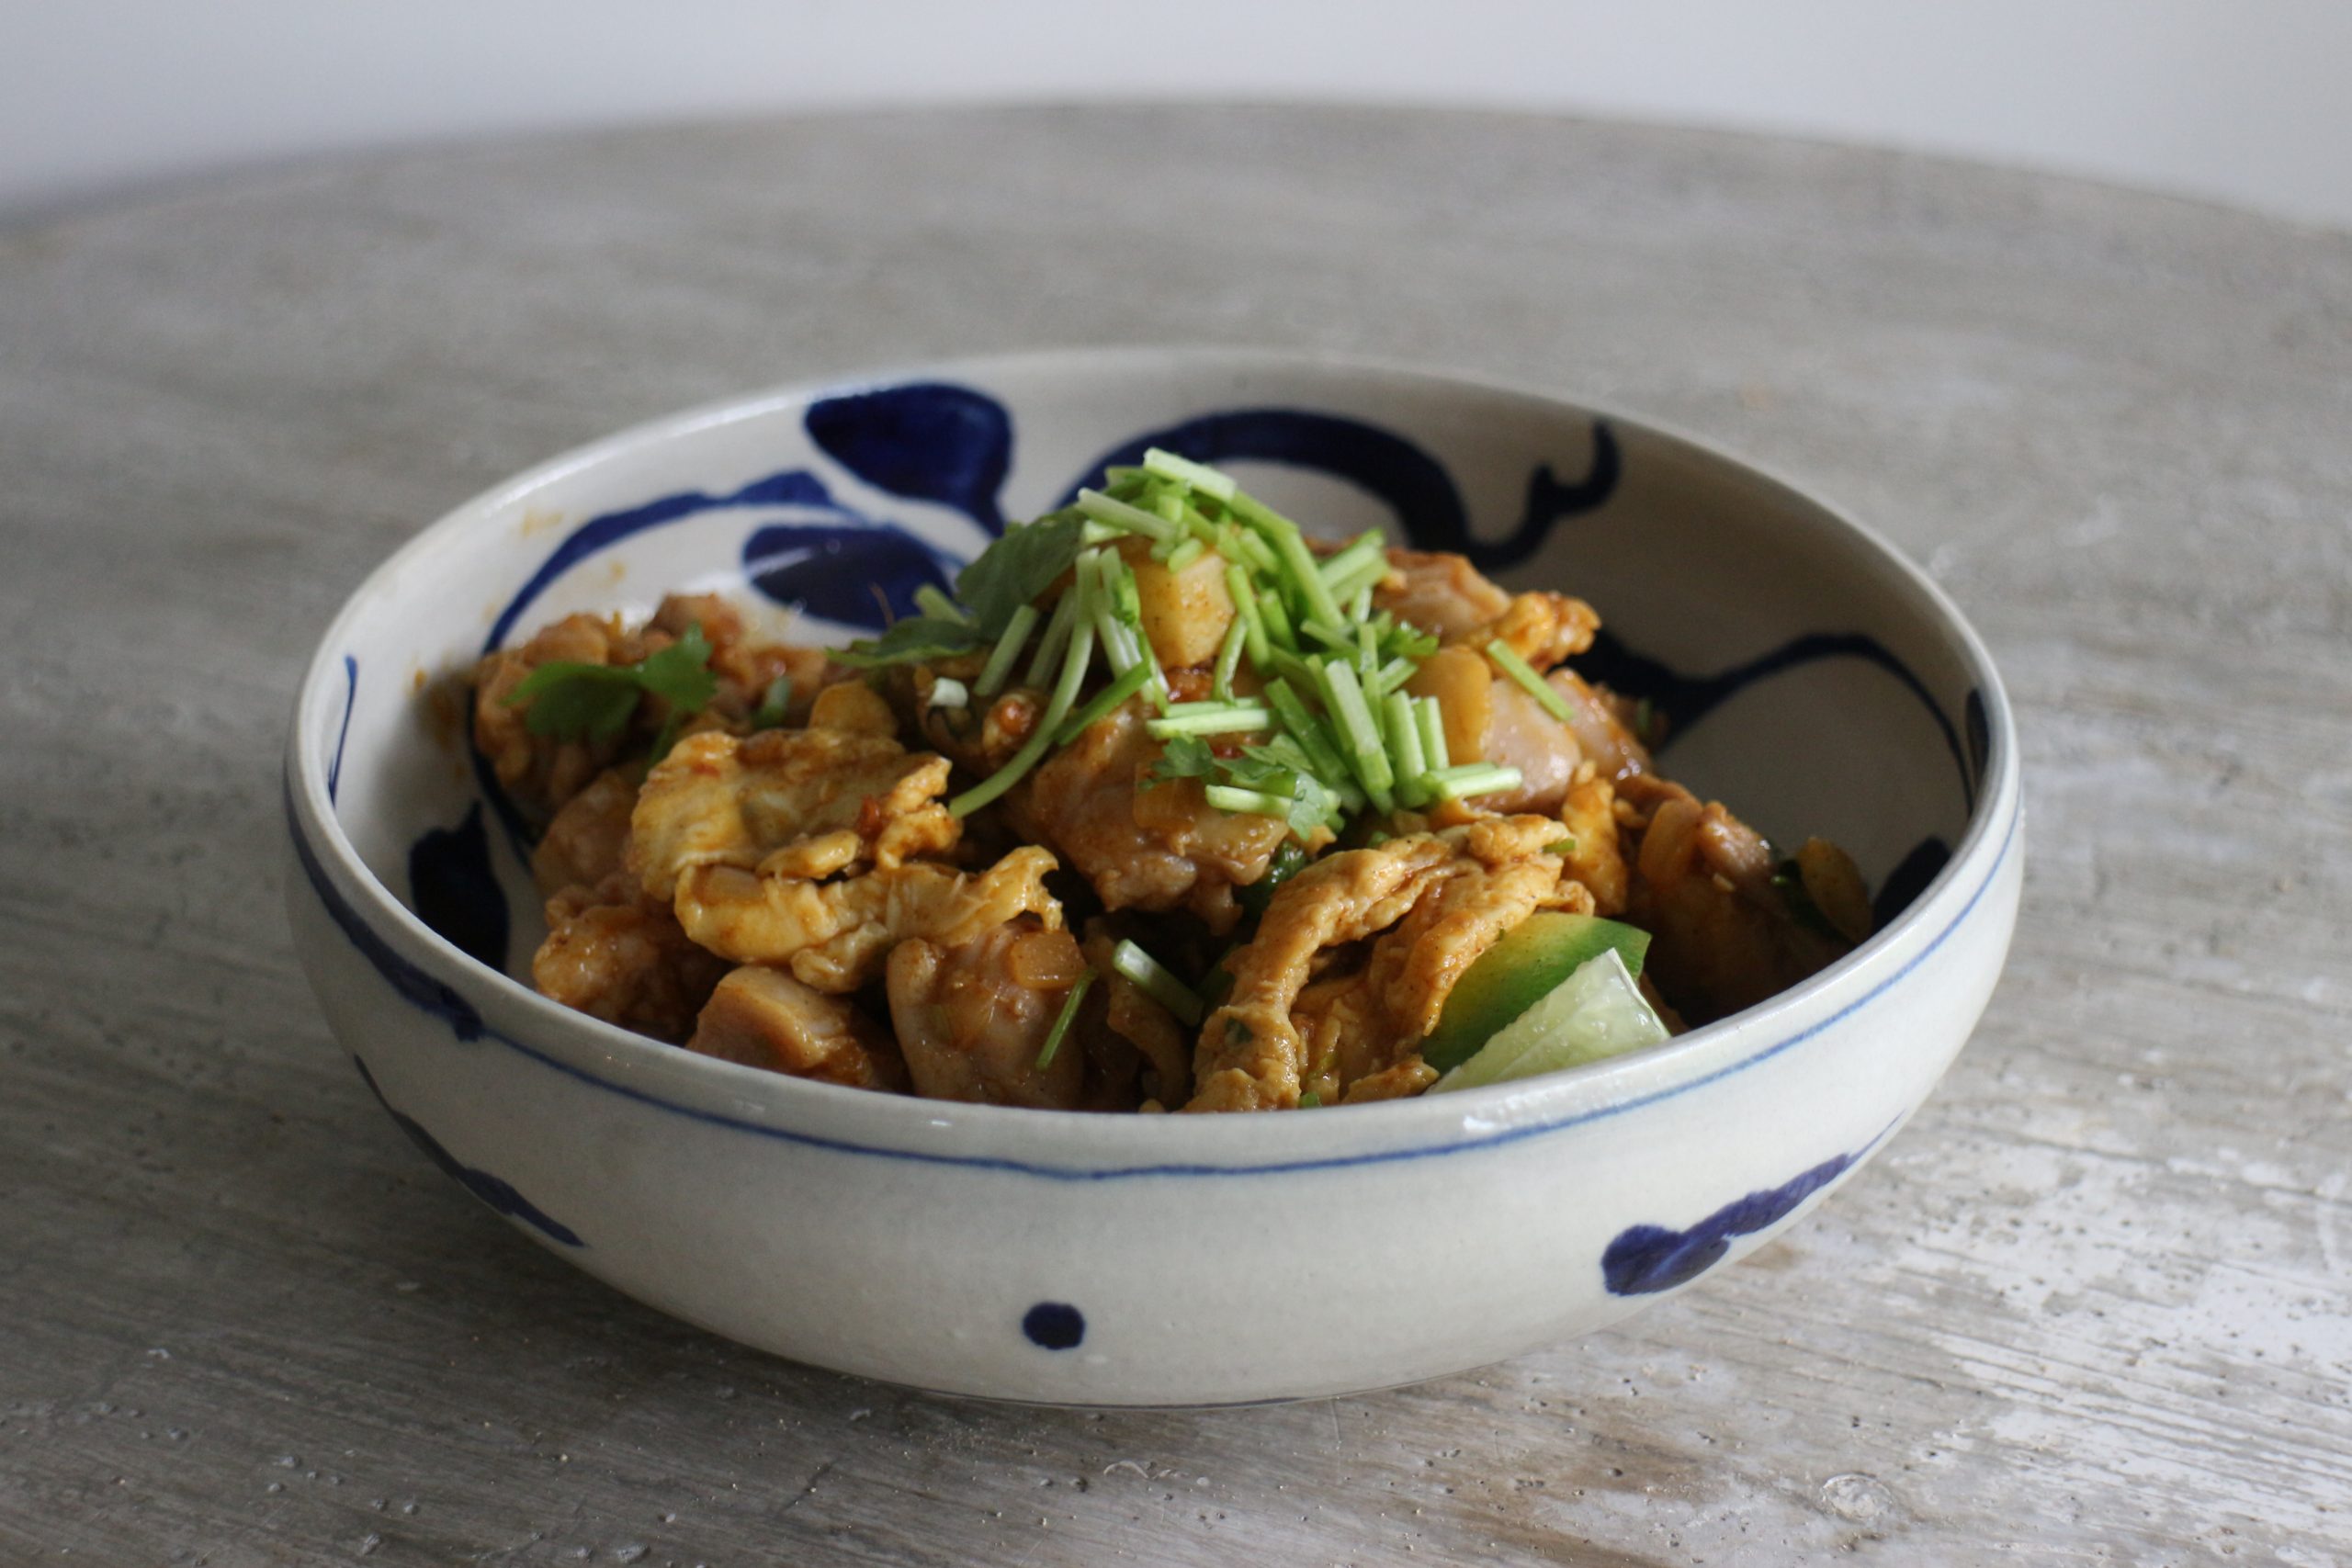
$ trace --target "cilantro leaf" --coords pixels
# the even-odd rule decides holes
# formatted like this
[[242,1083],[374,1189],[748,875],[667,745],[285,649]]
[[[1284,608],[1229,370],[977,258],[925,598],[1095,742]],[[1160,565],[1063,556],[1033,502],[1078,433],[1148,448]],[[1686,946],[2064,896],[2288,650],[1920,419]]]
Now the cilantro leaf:
[[1170,783],[1186,778],[1211,779],[1217,761],[1206,741],[1197,737],[1178,735],[1165,741],[1162,758],[1148,776],[1150,784]]
[[873,668],[952,657],[972,651],[984,641],[978,627],[944,617],[926,615],[904,617],[892,624],[879,637],[854,642],[847,649],[831,651],[832,661],[855,668]]
[[626,668],[559,660],[537,666],[505,700],[511,705],[530,703],[525,716],[526,729],[533,735],[568,739],[589,739],[605,742],[619,736],[638,705],[640,691]]
[[556,660],[536,667],[504,700],[509,706],[529,703],[524,720],[530,734],[564,739],[614,740],[626,729],[642,694],[650,693],[669,703],[671,732],[684,716],[703,708],[716,693],[717,680],[707,668],[711,648],[697,623],[679,640],[632,665],[616,666]]
[[1001,636],[1018,607],[1029,604],[1071,567],[1081,546],[1085,518],[1073,509],[1048,514],[1026,525],[1014,525],[960,572],[956,585],[957,598],[977,618],[980,640],[991,641]]
[[639,686],[668,702],[675,712],[692,714],[708,704],[717,692],[718,681],[708,667],[712,649],[697,621],[678,640],[630,667]]

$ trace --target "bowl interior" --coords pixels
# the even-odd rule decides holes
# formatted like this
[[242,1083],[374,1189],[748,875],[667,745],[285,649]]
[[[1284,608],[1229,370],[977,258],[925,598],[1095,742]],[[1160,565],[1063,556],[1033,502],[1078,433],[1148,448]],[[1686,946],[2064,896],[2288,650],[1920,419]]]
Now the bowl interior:
[[1028,356],[828,390],[772,395],[632,431],[550,464],[459,509],[369,580],[339,624],[304,704],[300,744],[328,781],[337,819],[366,865],[429,925],[474,957],[523,979],[544,930],[521,827],[469,746],[459,676],[481,654],[575,610],[649,612],[667,591],[723,590],[798,637],[834,641],[874,631],[925,582],[944,584],[1009,519],[1027,518],[1153,444],[1216,464],[1312,530],[1343,536],[1377,526],[1397,543],[1465,552],[1507,586],[1559,588],[1592,602],[1606,627],[1584,671],[1652,704],[1672,730],[1661,768],[1785,843],[1822,833],[1853,852],[1887,918],[1926,889],[1968,827],[1989,761],[1984,699],[1965,635],[1924,581],[1815,501],[1730,458],[1638,423],[1521,392],[1413,373],[1228,355],[1132,352]]

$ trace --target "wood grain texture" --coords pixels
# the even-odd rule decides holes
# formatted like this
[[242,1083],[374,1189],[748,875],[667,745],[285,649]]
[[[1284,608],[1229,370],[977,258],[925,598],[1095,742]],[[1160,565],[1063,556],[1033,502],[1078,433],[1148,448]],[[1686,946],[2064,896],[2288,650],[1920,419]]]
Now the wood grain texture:
[[[0,232],[0,1563],[1191,1563],[1994,1562],[2344,1563],[2352,1539],[2352,240],[2150,197],[1883,153],[1520,118],[1193,107],[876,116],[607,136],[298,169]],[[512,469],[638,417],[782,379],[947,354],[1136,340],[1335,348],[1489,370],[1701,430],[1851,504],[1935,574],[1986,634],[2023,716],[2030,871],[2013,964],[1970,1050],[1893,1148],[1790,1238],[1607,1335],[1419,1389],[1278,1409],[1178,1415],[1046,1413],[949,1402],[795,1368],[652,1315],[543,1255],[429,1169],[368,1100],[290,964],[278,907],[277,749],[300,662],[340,597],[415,527]]]

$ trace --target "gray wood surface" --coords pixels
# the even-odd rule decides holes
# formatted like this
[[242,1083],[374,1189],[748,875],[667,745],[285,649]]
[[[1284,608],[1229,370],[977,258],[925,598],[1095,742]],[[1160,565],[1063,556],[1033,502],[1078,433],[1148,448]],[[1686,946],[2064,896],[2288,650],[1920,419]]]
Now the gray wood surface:
[[[1595,1562],[2352,1562],[2352,240],[2156,197],[1890,154],[1521,118],[1193,108],[884,116],[625,134],[295,168],[0,232],[0,1563],[760,1563]],[[623,423],[762,383],[951,353],[1139,339],[1310,345],[1443,363],[1563,389],[1705,431],[1848,502],[1931,569],[1986,633],[2023,714],[2030,874],[2013,964],[1972,1047],[1895,1145],[1793,1236],[1610,1334],[1419,1389],[1283,1408],[1200,1415],[1043,1413],[941,1401],[774,1361],[653,1315],[547,1257],[426,1167],[367,1097],[290,964],[278,904],[277,750],[299,665],[341,596],[413,529],[506,472]]]

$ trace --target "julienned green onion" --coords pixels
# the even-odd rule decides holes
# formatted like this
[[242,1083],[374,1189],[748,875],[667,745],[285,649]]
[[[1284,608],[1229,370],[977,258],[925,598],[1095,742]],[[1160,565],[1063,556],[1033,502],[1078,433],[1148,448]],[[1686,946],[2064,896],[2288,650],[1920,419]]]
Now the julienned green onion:
[[1411,700],[1400,692],[1385,698],[1387,740],[1394,757],[1399,798],[1408,806],[1417,807],[1425,803],[1430,794],[1425,776],[1429,771]]
[[1378,727],[1372,715],[1354,671],[1343,662],[1329,660],[1313,661],[1321,680],[1327,707],[1337,720],[1354,773],[1367,794],[1385,814],[1395,807],[1391,789],[1395,780]]
[[1283,586],[1301,599],[1306,619],[1338,627],[1342,622],[1341,611],[1321,575],[1298,525],[1238,491],[1229,502],[1234,513],[1251,525],[1272,547],[1284,581]]
[[1451,765],[1442,710],[1434,695],[1419,698],[1416,704],[1416,716],[1427,764],[1432,773],[1442,772]]
[[1485,650],[1489,659],[1528,692],[1548,714],[1563,724],[1572,723],[1573,714],[1565,698],[1555,690],[1521,656],[1499,637],[1488,643]]
[[1386,570],[1385,551],[1381,536],[1377,532],[1366,532],[1343,549],[1320,560],[1317,570],[1336,597],[1343,599],[1353,593],[1355,584],[1351,581],[1368,566],[1377,563],[1379,575],[1385,576]]
[[993,648],[973,688],[975,694],[984,699],[993,697],[1008,678],[1023,647],[1041,616],[1033,604],[1024,604],[1015,607],[1003,633]]
[[1025,683],[1032,687],[1042,687],[1057,669],[1069,643],[1080,609],[1082,597],[1076,582],[1064,592],[1047,623],[1025,676]]
[[1121,940],[1114,950],[1112,966],[1170,1011],[1182,1025],[1198,1027],[1206,1010],[1198,995],[1150,954],[1132,941]]
[[1159,448],[1147,449],[1143,461],[1144,470],[1179,482],[1221,502],[1230,502],[1236,494],[1236,484],[1229,477],[1215,469]]
[[1238,614],[1230,623],[1221,644],[1213,671],[1213,692],[1220,701],[1233,700],[1232,681],[1246,643],[1247,622]]
[[1292,797],[1236,786],[1213,784],[1205,787],[1204,795],[1209,804],[1225,812],[1286,818],[1295,801]]
[[938,587],[928,583],[915,589],[913,596],[915,604],[924,614],[968,625],[974,620],[971,613],[956,603]]
[[1078,739],[1089,727],[1141,690],[1151,678],[1152,671],[1148,665],[1138,661],[1101,691],[1064,722],[1055,739],[1057,745],[1067,745]]
[[1268,671],[1272,660],[1271,645],[1255,591],[1243,566],[1238,563],[1228,563],[1226,579],[1229,597],[1233,600],[1253,667],[1262,674]]
[[1278,678],[1270,683],[1265,694],[1288,736],[1305,751],[1312,764],[1311,772],[1327,781],[1337,781],[1343,795],[1353,791],[1352,773],[1335,746],[1326,725],[1310,713],[1286,679]]
[[952,817],[962,818],[1001,796],[1030,771],[1057,741],[1059,727],[1074,705],[1093,653],[1094,631],[1081,615],[1075,620],[1061,673],[1046,709],[1020,750],[1004,765],[979,784],[949,801],[948,808]]
[[1157,514],[1091,489],[1081,489],[1077,493],[1075,503],[1079,511],[1088,518],[1157,540],[1170,536],[1171,525]]
[[[1366,532],[1318,559],[1295,524],[1235,488],[1227,476],[1155,448],[1140,466],[1106,468],[1101,490],[1080,490],[1072,507],[1008,534],[972,610],[932,590],[919,596],[925,614],[956,623],[977,652],[981,625],[1003,625],[967,692],[951,680],[930,687],[934,706],[994,697],[1026,655],[1026,684],[1052,690],[1023,746],[988,779],[949,804],[960,818],[1001,796],[1048,754],[1140,693],[1150,697],[1149,734],[1169,749],[1154,777],[1197,777],[1218,809],[1279,817],[1297,834],[1345,828],[1350,815],[1489,795],[1521,782],[1515,770],[1481,763],[1452,765],[1437,699],[1408,695],[1406,686],[1439,640],[1372,603],[1391,568],[1382,536]],[[1213,557],[1234,610],[1207,671],[1213,700],[1176,703],[1146,626],[1136,547],[1174,572]],[[1499,639],[1486,652],[1556,717],[1566,719],[1567,704]],[[956,631],[942,627],[920,649],[909,636],[900,661],[959,648]],[[1244,654],[1265,686],[1260,696],[1235,690]],[[1251,738],[1222,757],[1201,741],[1220,735]],[[1057,580],[1069,583],[1048,615],[1036,606]],[[1007,582],[1034,596],[1006,615]],[[1148,987],[1147,974],[1178,984],[1159,965],[1131,976]]]
[[1432,773],[1428,776],[1440,800],[1455,800],[1490,794],[1517,787],[1522,783],[1522,775],[1517,768],[1487,764],[1468,764]]
[[1171,705],[1163,716],[1148,722],[1147,729],[1155,738],[1163,739],[1177,736],[1204,736],[1247,732],[1270,728],[1273,716],[1262,705],[1237,701]]
[[1083,998],[1096,978],[1095,971],[1090,967],[1082,971],[1069,991],[1035,1060],[1035,1070],[1042,1072],[1050,1066],[1076,1018]]
[[1271,577],[1279,574],[1280,565],[1272,548],[1254,529],[1236,527],[1232,533],[1233,552],[1257,570]]
[[1357,646],[1351,635],[1338,628],[1318,623],[1310,623],[1305,628],[1305,635],[1329,649],[1341,653],[1352,653]]
[[1281,649],[1295,649],[1298,647],[1297,635],[1293,626],[1291,619],[1279,594],[1269,592],[1258,596],[1257,604],[1264,622],[1270,640]]
[[938,677],[933,682],[928,705],[933,708],[962,709],[970,706],[971,692],[963,682],[947,677]]
[[792,688],[792,677],[786,673],[775,676],[765,687],[761,701],[752,717],[752,728],[757,729],[770,729],[782,727],[786,721]]

